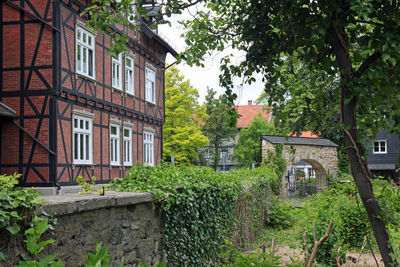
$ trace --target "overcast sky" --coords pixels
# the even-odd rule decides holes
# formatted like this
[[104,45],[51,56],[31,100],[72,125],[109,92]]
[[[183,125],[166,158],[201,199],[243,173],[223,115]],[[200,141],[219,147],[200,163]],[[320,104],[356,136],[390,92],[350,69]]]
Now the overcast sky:
[[[202,103],[205,101],[205,97],[207,93],[207,87],[213,88],[219,94],[217,95],[224,93],[225,89],[219,86],[219,77],[220,72],[219,68],[220,64],[220,58],[225,54],[216,54],[216,53],[205,60],[205,68],[195,67],[191,67],[184,63],[183,62],[176,66],[185,77],[198,90],[200,95],[199,102]],[[183,17],[174,18],[171,21],[171,27],[168,25],[163,25],[159,26],[159,32],[171,46],[175,48],[178,53],[184,51],[186,46],[183,38],[179,36],[185,31],[177,21]],[[247,105],[247,100],[253,100],[253,102],[257,99],[262,92],[263,88],[263,84],[261,83],[261,79],[251,85],[247,85],[241,86],[241,80],[237,79],[235,82],[235,88],[234,92],[238,94],[238,98],[235,102],[236,105]],[[236,58],[231,60],[231,62],[240,62],[245,57],[238,52],[235,52]],[[167,65],[172,64],[175,60],[170,54],[167,58]],[[187,13],[184,17],[188,18]]]

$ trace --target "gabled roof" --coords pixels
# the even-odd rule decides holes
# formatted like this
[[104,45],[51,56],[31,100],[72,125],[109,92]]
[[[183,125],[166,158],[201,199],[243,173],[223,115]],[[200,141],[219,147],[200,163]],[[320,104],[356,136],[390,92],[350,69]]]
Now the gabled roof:
[[261,137],[262,139],[267,141],[272,144],[276,144],[295,145],[307,145],[318,146],[333,147],[337,147],[339,146],[328,139],[322,138],[299,137],[291,137],[287,138],[283,136],[273,136],[269,135],[267,136],[263,136]]
[[271,111],[265,110],[265,106],[263,105],[252,105],[252,101],[248,101],[248,105],[239,105],[234,107],[237,111],[240,116],[238,119],[237,124],[237,128],[241,129],[242,128],[247,128],[252,120],[253,120],[253,118],[259,114],[265,119],[269,121],[271,116]]

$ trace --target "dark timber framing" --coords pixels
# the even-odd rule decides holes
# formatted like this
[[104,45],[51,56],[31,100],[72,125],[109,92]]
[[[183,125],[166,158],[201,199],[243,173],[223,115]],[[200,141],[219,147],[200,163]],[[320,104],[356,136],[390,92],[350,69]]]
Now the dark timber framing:
[[[19,64],[6,64],[4,55],[0,52],[0,101],[13,103],[17,108],[16,125],[0,123],[0,172],[17,172],[23,174],[20,185],[29,186],[50,186],[75,184],[77,176],[89,177],[96,175],[98,183],[107,182],[116,175],[122,178],[127,170],[127,166],[110,167],[109,162],[109,155],[100,148],[98,160],[89,165],[72,164],[72,110],[78,108],[97,115],[93,122],[92,139],[96,132],[98,144],[101,148],[109,146],[109,121],[116,118],[124,122],[133,123],[132,135],[133,153],[137,162],[143,159],[143,127],[154,127],[155,159],[159,160],[162,155],[162,126],[164,122],[165,111],[164,80],[165,54],[169,52],[176,56],[176,52],[159,38],[152,39],[144,34],[133,33],[139,40],[131,38],[127,48],[137,57],[134,62],[136,94],[128,97],[125,92],[112,89],[106,67],[102,67],[102,75],[94,81],[75,73],[75,26],[80,14],[87,5],[87,0],[5,0],[0,3],[0,46],[4,50],[5,42],[4,31],[8,32],[18,27],[19,51]],[[145,100],[144,89],[144,77],[146,63],[150,63],[157,68],[156,77],[159,93],[156,93],[158,105],[149,103]],[[108,37],[104,35],[95,39],[96,52],[95,56],[96,64],[107,64]],[[17,134],[16,151],[9,155],[16,155],[15,161],[3,155],[7,145],[2,138],[12,130]],[[3,79],[8,75],[18,76],[18,90],[11,90]],[[19,14],[14,20],[4,17],[5,8]],[[48,60],[43,60],[43,45],[50,45]],[[99,55],[97,49],[103,50]],[[68,38],[73,35],[74,41]],[[27,57],[30,52],[32,57]]]

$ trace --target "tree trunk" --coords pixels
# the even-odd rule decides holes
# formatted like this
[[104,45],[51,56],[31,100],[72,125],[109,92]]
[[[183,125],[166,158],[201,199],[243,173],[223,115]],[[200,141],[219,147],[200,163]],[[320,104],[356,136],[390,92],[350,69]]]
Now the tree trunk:
[[[358,138],[358,134],[356,118],[357,106],[357,96],[352,95],[350,91],[352,79],[362,76],[361,72],[356,76],[352,68],[351,59],[349,55],[349,46],[345,40],[348,40],[344,30],[334,26],[327,30],[327,36],[332,46],[335,57],[341,73],[340,104],[340,118],[342,133],[350,164],[351,172],[358,189],[361,199],[366,211],[385,266],[397,266],[396,260],[391,258],[393,254],[393,250],[389,245],[389,237],[385,223],[382,218],[379,205],[373,193],[372,185],[369,179],[369,171],[366,160],[361,159],[365,151]],[[374,58],[369,59],[362,65],[365,71],[378,57],[374,55]]]
[[[342,120],[344,129],[342,130],[345,144],[347,150],[350,163],[351,172],[358,189],[362,202],[365,208],[376,240],[382,257],[384,262],[385,266],[392,266],[396,263],[394,259],[389,255],[393,254],[393,249],[389,245],[389,237],[385,223],[382,218],[380,207],[374,195],[371,183],[369,179],[369,172],[366,161],[361,158],[364,153],[362,146],[360,144],[357,136],[355,115],[356,109],[356,100],[354,97],[349,104],[345,104],[341,100],[342,105]],[[343,101],[345,98],[345,94],[343,91],[341,98]],[[350,126],[350,130],[346,130]]]

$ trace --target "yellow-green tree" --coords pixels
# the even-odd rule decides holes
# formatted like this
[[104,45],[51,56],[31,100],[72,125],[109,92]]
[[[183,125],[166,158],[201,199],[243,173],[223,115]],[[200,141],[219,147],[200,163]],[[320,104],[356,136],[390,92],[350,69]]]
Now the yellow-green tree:
[[188,164],[193,160],[198,160],[198,155],[197,151],[203,146],[208,144],[208,138],[202,134],[200,125],[195,114],[199,107],[197,100],[199,96],[197,89],[191,86],[189,80],[185,80],[184,76],[179,74],[179,70],[175,67],[171,67],[165,74],[165,122],[163,130],[163,158],[168,161],[173,154],[175,157],[175,162],[184,164]]

